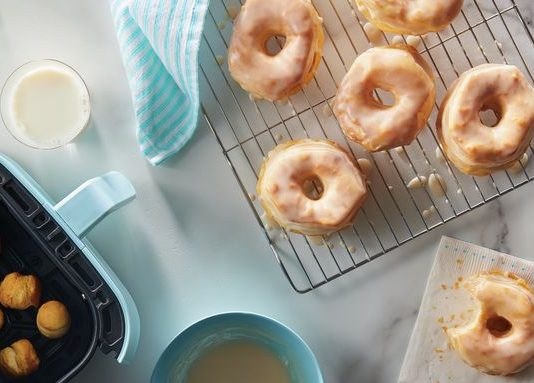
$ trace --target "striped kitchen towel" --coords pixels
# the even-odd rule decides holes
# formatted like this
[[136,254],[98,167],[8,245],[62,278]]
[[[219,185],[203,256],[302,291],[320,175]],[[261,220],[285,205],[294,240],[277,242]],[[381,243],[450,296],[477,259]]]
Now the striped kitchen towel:
[[112,12],[124,63],[132,94],[133,103],[137,120],[137,138],[141,151],[154,166],[159,164],[177,152],[189,141],[195,130],[199,112],[198,67],[198,52],[206,11],[210,0],[110,0]]

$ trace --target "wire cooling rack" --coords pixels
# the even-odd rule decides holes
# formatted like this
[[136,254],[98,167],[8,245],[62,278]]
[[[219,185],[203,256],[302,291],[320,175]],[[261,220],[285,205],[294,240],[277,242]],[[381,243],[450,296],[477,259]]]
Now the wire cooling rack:
[[[240,7],[239,0],[216,0],[211,3],[207,17],[200,55],[202,105],[205,118],[213,131],[256,217],[281,268],[295,290],[301,293],[308,292],[353,270],[421,235],[532,180],[534,176],[534,160],[513,171],[502,171],[486,177],[468,177],[441,158],[435,132],[437,109],[449,85],[462,73],[472,67],[488,62],[515,64],[534,82],[534,40],[519,7],[514,0],[466,0],[461,14],[444,32],[426,35],[418,49],[435,71],[437,90],[436,104],[427,126],[413,143],[402,150],[392,150],[371,154],[346,139],[332,113],[331,107],[337,87],[357,56],[371,46],[364,29],[365,19],[358,12],[352,0],[314,0],[315,7],[324,20],[326,38],[322,62],[315,77],[305,88],[286,103],[276,103],[252,100],[231,77],[225,60],[232,32],[232,17]],[[264,211],[254,195],[258,172],[264,157],[278,144],[288,140],[307,137],[332,139],[344,147],[357,158],[369,158],[374,169],[370,177],[370,192],[367,201],[351,226],[320,241],[281,230],[272,230],[262,216]],[[413,189],[406,186],[414,177],[440,174],[446,185],[445,197],[436,197],[427,188]],[[384,44],[391,43],[394,35],[383,34]]]

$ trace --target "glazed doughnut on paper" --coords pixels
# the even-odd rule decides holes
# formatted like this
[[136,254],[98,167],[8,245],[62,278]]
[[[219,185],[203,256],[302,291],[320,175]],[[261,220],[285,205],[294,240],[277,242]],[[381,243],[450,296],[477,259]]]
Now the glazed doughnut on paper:
[[41,288],[38,278],[32,275],[22,275],[16,271],[7,275],[0,284],[0,303],[5,307],[15,309],[24,310],[31,306],[38,307],[40,302]]
[[[235,21],[234,28],[228,52],[228,61],[230,73],[243,89],[250,93],[253,97],[272,101],[284,99],[299,91],[302,87],[312,79],[320,62],[324,38],[322,20],[317,13],[310,0],[247,0]],[[267,40],[277,36],[285,36],[285,43],[281,51],[273,55],[267,49]]]
[[55,339],[63,337],[69,330],[71,322],[69,313],[65,305],[58,301],[48,301],[41,306],[38,311],[36,322],[39,332],[44,336],[51,339]]
[[0,369],[5,376],[15,378],[23,377],[33,373],[39,368],[40,361],[34,348],[30,341],[26,339],[21,339],[0,351]]
[[510,375],[520,371],[532,363],[534,359],[534,294],[526,282],[508,273],[487,273],[472,277],[466,283],[469,290],[476,303],[475,313],[471,321],[464,326],[448,329],[447,334],[453,348],[467,364],[485,373],[495,375]]

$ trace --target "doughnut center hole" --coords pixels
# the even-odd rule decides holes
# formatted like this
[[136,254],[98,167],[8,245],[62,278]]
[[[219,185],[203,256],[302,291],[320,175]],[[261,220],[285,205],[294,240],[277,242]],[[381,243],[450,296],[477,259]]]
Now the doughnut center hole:
[[387,90],[380,88],[375,88],[371,93],[371,97],[374,102],[379,106],[383,108],[389,108],[396,104],[396,100],[395,95],[391,92]]
[[282,35],[276,34],[271,36],[267,39],[265,43],[265,47],[266,53],[270,56],[275,56],[279,54],[283,49],[285,45],[286,41],[286,37]]
[[319,177],[314,175],[308,178],[303,181],[302,186],[303,191],[307,198],[314,200],[318,200],[322,197],[324,190],[324,186]]
[[498,125],[501,119],[502,114],[502,110],[499,102],[491,100],[485,103],[484,103],[479,113],[479,117],[482,124],[488,127],[494,127]]
[[486,323],[486,327],[491,334],[496,337],[503,337],[507,335],[512,329],[512,325],[506,318],[499,316],[493,316],[488,319]]

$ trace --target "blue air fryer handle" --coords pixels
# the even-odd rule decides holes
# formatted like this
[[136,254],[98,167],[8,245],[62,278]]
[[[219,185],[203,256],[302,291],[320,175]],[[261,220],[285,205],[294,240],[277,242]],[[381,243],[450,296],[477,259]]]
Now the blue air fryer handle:
[[79,238],[83,238],[93,227],[109,214],[123,206],[135,198],[135,190],[127,178],[118,172],[110,172],[102,176],[91,179],[81,185],[53,207]]
[[[91,179],[85,182],[53,207],[56,212],[69,227],[77,237],[81,239],[96,225],[109,214],[123,206],[135,198],[136,192],[127,178],[119,172],[109,172],[102,176]],[[140,318],[134,301],[119,279],[100,255],[88,242],[84,241],[84,246],[82,250],[85,256],[89,260],[113,291],[119,302],[123,313],[124,323],[123,345],[116,358],[121,363],[128,364],[133,358],[137,349],[140,335]]]

